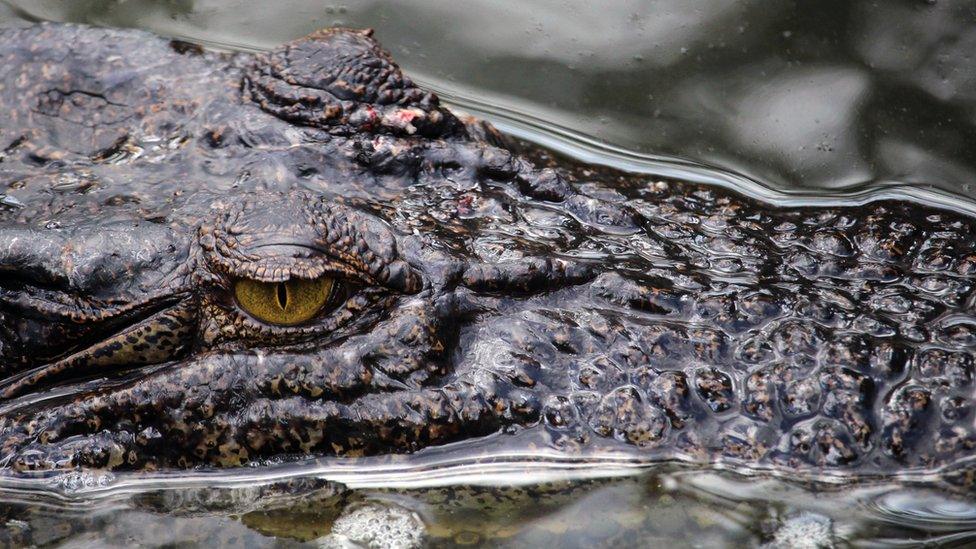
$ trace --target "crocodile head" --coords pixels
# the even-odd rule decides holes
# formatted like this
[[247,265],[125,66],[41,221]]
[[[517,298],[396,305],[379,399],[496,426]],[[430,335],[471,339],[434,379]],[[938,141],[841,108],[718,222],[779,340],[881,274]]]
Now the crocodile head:
[[[475,313],[476,304],[458,293],[464,264],[444,259],[437,270],[418,238],[405,239],[377,216],[320,196],[297,190],[194,197],[170,215],[183,221],[201,216],[191,225],[120,219],[60,224],[56,229],[11,228],[2,235],[5,381],[1,398],[34,401],[40,393],[45,398],[17,412],[18,436],[7,429],[4,444],[30,444],[19,452],[18,467],[186,464],[204,462],[235,464],[260,456],[326,451],[346,455],[410,449],[497,429],[501,422],[538,413],[536,405],[514,387],[479,388],[451,365],[460,317]],[[33,455],[27,448],[44,448]]]
[[721,190],[578,165],[535,148],[511,143],[484,123],[454,115],[406,78],[366,32],[322,31],[261,56],[186,53],[138,32],[44,26],[0,33],[0,81],[17,84],[0,90],[0,127],[13,129],[0,171],[14,204],[0,211],[0,456],[6,467],[23,470],[79,467],[157,468],[239,464],[293,456],[393,454],[470,441],[583,455],[611,451],[642,459],[720,460],[801,472],[832,468],[869,473],[898,468],[929,470],[962,462],[976,445],[972,420],[975,256],[972,218],[894,200],[854,207],[775,208]]
[[[149,468],[203,464],[236,465],[258,459],[318,453],[352,455],[401,452],[498,431],[503,425],[536,421],[540,403],[506,375],[457,368],[469,353],[458,348],[465,322],[487,308],[466,285],[491,283],[485,263],[463,250],[477,221],[479,204],[503,207],[473,191],[481,182],[526,171],[521,180],[557,181],[552,173],[533,170],[496,144],[503,139],[485,123],[457,118],[407,79],[365,31],[323,30],[263,56],[186,55],[141,34],[66,26],[44,25],[2,35],[4,67],[13,72],[51,75],[1,99],[29,106],[8,111],[3,125],[25,135],[7,148],[5,180],[15,180],[19,206],[0,211],[0,452],[4,464],[22,470],[83,466]],[[563,274],[560,261],[534,259],[537,270],[512,283],[540,286]],[[436,187],[456,189],[453,212],[430,210],[425,193]],[[149,75],[142,66],[150,57],[156,70]],[[93,43],[93,48],[67,48],[68,43]],[[20,45],[35,44],[29,56]]]

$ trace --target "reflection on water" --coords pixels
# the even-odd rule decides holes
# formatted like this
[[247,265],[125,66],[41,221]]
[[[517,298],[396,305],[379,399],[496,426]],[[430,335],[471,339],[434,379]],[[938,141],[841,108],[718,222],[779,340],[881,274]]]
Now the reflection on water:
[[[19,0],[0,5],[0,21],[17,25],[19,17],[141,27],[223,48],[263,49],[327,25],[370,26],[407,70],[463,108],[488,115],[506,131],[562,150],[589,162],[733,187],[781,203],[800,193],[806,201],[849,201],[900,183],[905,193],[923,196],[930,186],[975,198],[976,155],[976,6],[971,1],[889,2],[829,0],[813,3],[699,0],[600,3],[563,1],[435,3],[281,1],[260,3],[229,0]],[[844,489],[657,466],[652,469],[538,466],[528,473],[517,463],[490,470],[483,464],[417,471],[295,466],[183,477],[82,475],[0,485],[0,543],[144,545],[224,544],[260,547],[340,546],[344,543],[520,546],[667,545],[677,546],[817,545],[898,546],[921,540],[959,545],[976,542],[976,507],[971,498],[944,493],[923,485],[881,484]],[[729,172],[705,169],[692,161],[722,166],[783,191],[778,193]],[[582,472],[606,478],[577,478]]]
[[567,129],[635,152],[674,155],[725,167],[781,189],[839,190],[870,184],[908,184],[941,189],[975,198],[976,125],[976,5],[970,0],[919,1],[824,0],[819,2],[688,0],[627,0],[611,4],[561,0],[526,2],[481,0],[465,3],[289,0],[271,3],[236,0],[6,0],[26,17],[140,27],[229,48],[268,48],[323,26],[375,27],[379,38],[411,74],[446,95],[492,105],[492,109],[530,115]]
[[320,469],[315,476],[295,476],[294,466],[245,480],[225,473],[208,479],[160,482],[160,478],[112,478],[93,489],[47,491],[43,496],[24,484],[0,489],[0,508],[5,524],[0,541],[82,546],[95,541],[108,546],[149,546],[222,545],[256,547],[418,546],[569,547],[617,546],[734,547],[763,545],[769,547],[895,546],[923,541],[960,546],[976,542],[976,506],[970,498],[891,484],[865,485],[852,489],[826,485],[804,487],[779,480],[660,466],[621,476],[576,479],[570,474],[527,475],[515,466],[486,485],[477,474],[450,475],[450,469],[440,471],[441,485],[374,482],[366,471],[354,489],[342,483],[325,480],[329,475]]

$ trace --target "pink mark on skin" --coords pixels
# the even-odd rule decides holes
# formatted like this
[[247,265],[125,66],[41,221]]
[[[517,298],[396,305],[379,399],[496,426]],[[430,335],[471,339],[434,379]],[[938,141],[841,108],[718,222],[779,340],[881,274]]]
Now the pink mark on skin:
[[472,213],[473,209],[473,204],[474,198],[470,195],[464,195],[459,199],[458,204],[458,213],[462,215],[468,215]]
[[379,120],[379,116],[376,112],[374,108],[370,106],[366,106],[365,109],[368,120],[364,125],[364,129],[367,131],[371,131],[377,124]]
[[398,119],[408,125],[414,119],[418,116],[416,112],[408,109],[399,110],[395,115]]

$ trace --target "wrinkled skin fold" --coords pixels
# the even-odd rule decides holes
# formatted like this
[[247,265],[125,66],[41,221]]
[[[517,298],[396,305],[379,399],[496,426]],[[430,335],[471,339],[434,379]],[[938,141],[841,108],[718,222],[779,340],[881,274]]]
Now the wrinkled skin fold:
[[[853,207],[779,209],[717,189],[582,166],[506,139],[485,123],[451,113],[408,79],[366,31],[324,30],[256,57],[198,52],[143,33],[55,25],[0,31],[0,190],[8,196],[0,221],[0,466],[18,472],[83,467],[141,469],[229,466],[309,455],[397,455],[490,437],[497,448],[552,448],[572,456],[621,451],[640,458],[732,463],[794,472],[868,475],[901,471],[939,471],[966,487],[973,481],[967,462],[975,449],[973,363],[976,344],[974,219],[914,204],[884,201]],[[339,290],[310,321],[288,326],[261,322],[234,300],[233,285],[243,279],[269,284],[328,277]]]

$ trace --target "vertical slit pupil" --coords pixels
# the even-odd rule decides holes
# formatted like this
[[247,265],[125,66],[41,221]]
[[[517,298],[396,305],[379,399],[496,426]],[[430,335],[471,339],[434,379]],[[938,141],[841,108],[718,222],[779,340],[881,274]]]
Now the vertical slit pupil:
[[278,303],[282,310],[287,309],[287,303],[288,299],[286,285],[283,283],[277,283],[276,294]]

